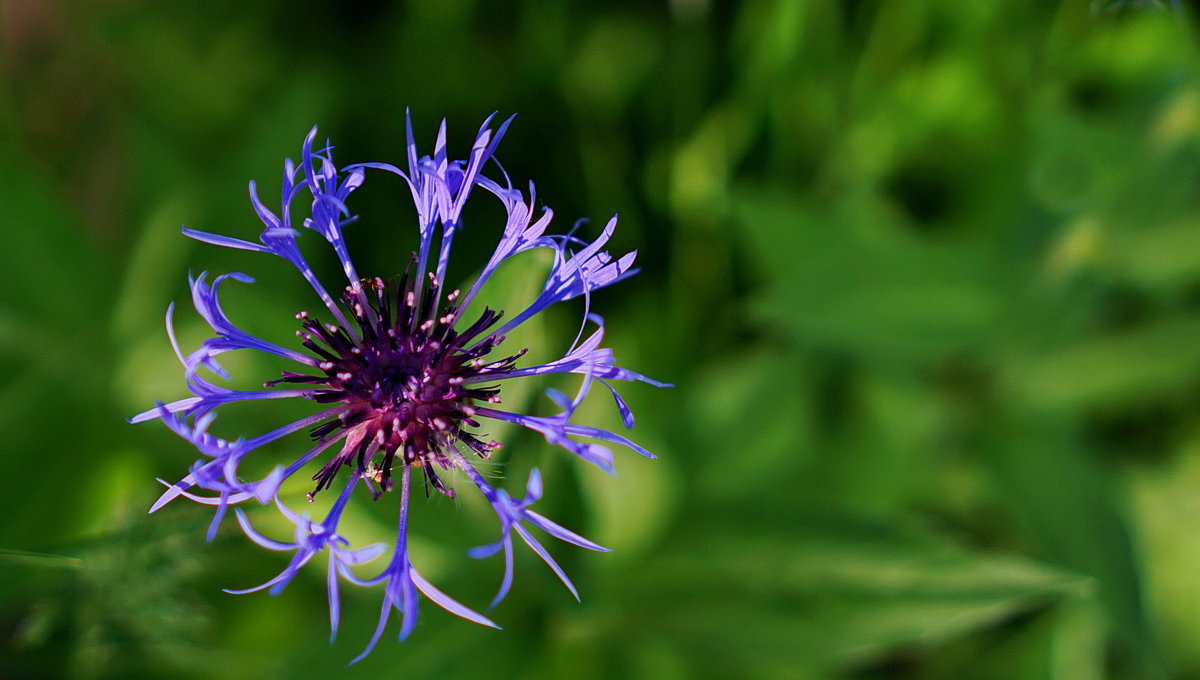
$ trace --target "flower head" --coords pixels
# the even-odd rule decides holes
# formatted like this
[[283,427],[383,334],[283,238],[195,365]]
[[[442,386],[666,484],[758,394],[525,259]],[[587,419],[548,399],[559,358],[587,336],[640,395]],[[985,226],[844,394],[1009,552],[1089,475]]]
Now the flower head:
[[[229,592],[281,591],[312,558],[327,552],[331,627],[336,634],[339,617],[339,585],[383,586],[382,610],[376,631],[363,656],[375,646],[394,609],[401,615],[401,640],[417,624],[418,592],[453,614],[484,625],[496,624],[438,590],[415,569],[408,552],[408,504],[414,471],[432,488],[452,497],[456,490],[441,475],[457,469],[494,509],[501,527],[499,541],[469,553],[478,559],[504,551],[506,568],[494,605],[504,598],[512,582],[512,531],[545,561],[574,595],[570,579],[528,529],[533,526],[567,543],[592,550],[605,549],[529,509],[542,495],[542,479],[535,468],[520,501],[488,482],[471,461],[488,458],[501,443],[485,439],[481,429],[484,419],[510,422],[542,434],[546,441],[612,472],[614,443],[651,458],[649,451],[616,433],[571,422],[577,408],[597,381],[610,391],[626,427],[633,427],[632,412],[609,381],[638,381],[667,386],[615,364],[612,351],[601,346],[605,322],[587,309],[590,292],[635,274],[633,252],[614,258],[602,249],[616,228],[615,216],[594,241],[546,233],[554,213],[537,205],[532,182],[527,195],[515,188],[492,155],[512,119],[492,131],[490,117],[479,130],[467,160],[449,160],[443,122],[432,155],[419,156],[409,121],[406,167],[366,162],[337,169],[330,147],[314,151],[315,127],[304,140],[299,164],[285,160],[279,211],[268,209],[251,181],[250,202],[264,226],[256,242],[184,228],[185,235],[210,244],[271,254],[289,261],[313,289],[324,310],[296,313],[298,347],[257,338],[235,325],[220,307],[218,290],[225,281],[253,282],[242,273],[189,278],[194,308],[216,334],[187,355],[180,350],[173,327],[173,306],[167,310],[167,330],[192,396],[157,406],[130,419],[134,422],[158,419],[203,454],[184,478],[169,486],[150,512],[181,496],[216,508],[208,537],[213,538],[229,507],[253,500],[276,507],[296,529],[291,543],[261,535],[240,507],[236,511],[239,528],[259,547],[293,554],[283,571],[259,587]],[[403,271],[361,278],[348,252],[342,231],[355,220],[347,202],[370,172],[395,174],[406,183],[416,208],[419,242]],[[468,288],[448,290],[445,274],[465,203],[477,188],[499,201],[508,214],[495,251]],[[552,304],[583,297],[585,316],[597,329],[554,361],[533,365],[524,364],[525,348],[504,349],[505,335]],[[509,316],[488,308],[466,318],[468,307],[506,258],[539,247],[554,255],[545,284],[530,305]],[[230,403],[295,397],[314,402],[312,415],[250,437],[227,441],[207,431],[222,407]],[[381,501],[399,496],[396,542],[354,548],[338,531],[338,522],[355,495]],[[505,382],[553,373],[580,375],[580,386],[575,397],[546,390],[562,411],[554,416],[534,416],[498,409]],[[236,391],[212,382],[205,373],[230,378],[217,357],[235,349],[272,354],[295,364],[260,390]],[[280,497],[281,484],[294,476],[311,473],[310,497],[326,489],[340,488],[335,503],[320,522],[293,511]],[[300,455],[278,462],[263,479],[247,480],[238,472],[242,462],[268,444],[293,435],[311,440]],[[346,279],[345,286],[326,288],[298,247],[303,228],[316,233],[332,248]],[[375,577],[362,577],[350,568],[376,559],[390,549],[392,558]],[[308,201],[308,216],[293,226],[292,205]],[[483,173],[489,162],[498,168],[503,184]]]

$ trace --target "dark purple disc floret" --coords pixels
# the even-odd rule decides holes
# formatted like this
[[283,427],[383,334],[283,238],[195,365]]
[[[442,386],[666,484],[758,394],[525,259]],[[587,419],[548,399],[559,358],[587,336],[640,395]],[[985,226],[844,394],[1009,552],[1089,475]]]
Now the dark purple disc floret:
[[[473,324],[460,333],[453,328],[461,309],[454,303],[460,296],[458,289],[446,296],[446,308],[439,305],[437,281],[433,280],[419,301],[408,275],[391,288],[379,277],[348,288],[345,297],[359,332],[355,338],[336,325],[323,323],[304,312],[297,315],[304,327],[298,334],[303,345],[319,359],[320,375],[286,372],[283,378],[265,384],[299,383],[319,386],[311,398],[316,402],[346,405],[337,416],[311,429],[311,436],[318,441],[340,430],[345,431],[346,445],[313,476],[319,490],[330,486],[342,465],[354,464],[357,473],[377,483],[384,492],[392,488],[392,470],[397,463],[421,467],[428,482],[440,492],[453,496],[434,470],[456,467],[448,452],[461,445],[484,459],[501,444],[483,441],[462,426],[479,427],[473,402],[500,403],[499,388],[480,384],[491,376],[512,371],[525,350],[498,360],[486,358],[504,337],[489,332],[503,314],[486,308]],[[359,303],[359,289],[365,290],[369,305]]]
[[[530,530],[531,526],[568,543],[595,551],[607,550],[530,509],[543,493],[540,473],[534,468],[520,500],[493,486],[474,466],[472,459],[486,458],[501,445],[482,434],[484,419],[513,423],[541,434],[548,442],[612,473],[614,442],[652,459],[647,450],[615,432],[570,422],[576,410],[598,381],[611,395],[626,427],[633,427],[633,414],[609,381],[639,381],[658,386],[667,385],[616,365],[611,350],[602,347],[604,320],[589,311],[590,292],[635,274],[633,252],[615,259],[602,249],[616,228],[615,216],[592,243],[570,235],[547,235],[553,212],[537,206],[533,184],[527,194],[515,188],[492,155],[512,119],[492,131],[490,117],[479,130],[467,160],[448,160],[444,122],[431,155],[419,158],[409,122],[406,167],[369,162],[337,169],[329,147],[315,152],[316,127],[304,140],[300,164],[285,160],[279,212],[268,209],[250,182],[250,202],[264,226],[256,242],[186,229],[184,234],[207,243],[279,256],[295,266],[329,314],[297,313],[300,351],[255,337],[235,325],[220,307],[217,288],[226,280],[253,283],[244,273],[189,279],[195,310],[216,334],[187,355],[180,350],[173,327],[173,305],[168,309],[167,329],[192,395],[134,416],[133,423],[159,418],[203,455],[180,481],[170,484],[150,512],[181,496],[216,508],[208,537],[213,538],[228,508],[251,500],[274,505],[295,528],[291,542],[269,538],[255,529],[241,508],[236,508],[238,524],[249,539],[268,550],[293,553],[285,570],[259,587],[229,592],[281,591],[304,565],[321,553],[327,557],[331,630],[336,634],[340,615],[339,583],[384,587],[379,625],[361,658],[377,643],[393,609],[400,613],[402,640],[416,626],[418,592],[453,614],[495,628],[489,619],[449,597],[422,576],[410,561],[407,536],[412,469],[418,468],[429,488],[454,496],[454,478],[439,473],[460,471],[458,484],[476,488],[493,507],[501,528],[499,541],[470,551],[480,559],[504,551],[506,567],[493,606],[507,594],[513,578],[513,532],[531,548],[577,597],[575,586]],[[353,221],[347,202],[370,171],[388,173],[403,179],[416,209],[419,244],[407,269],[395,279],[359,277],[341,233]],[[446,292],[446,270],[465,202],[476,187],[502,203],[507,215],[497,248],[470,286]],[[585,320],[596,327],[552,362],[521,366],[526,349],[503,349],[506,334],[551,305],[582,297]],[[486,308],[463,319],[476,295],[505,259],[530,249],[547,249],[554,257],[541,293],[502,324],[502,313]],[[316,405],[313,414],[248,438],[225,439],[207,431],[220,410],[230,402],[301,398]],[[396,541],[354,548],[337,526],[357,489],[380,501],[399,486]],[[574,396],[546,390],[561,412],[550,417],[498,410],[503,382],[553,373],[580,375],[580,387]],[[217,356],[238,349],[274,354],[298,365],[256,391],[223,388],[204,375],[229,379]],[[318,278],[299,248],[300,230],[293,226],[292,204],[307,199],[310,214],[298,225],[327,241],[345,274],[344,293],[336,299]],[[262,479],[247,480],[238,472],[241,462],[268,444],[306,431],[311,441],[302,454],[276,466]],[[336,500],[320,522],[289,508],[283,484],[302,471],[316,468],[306,495],[337,488]],[[371,562],[390,550],[391,559],[377,575],[364,579],[353,567]],[[500,173],[502,184],[482,172],[490,162]]]

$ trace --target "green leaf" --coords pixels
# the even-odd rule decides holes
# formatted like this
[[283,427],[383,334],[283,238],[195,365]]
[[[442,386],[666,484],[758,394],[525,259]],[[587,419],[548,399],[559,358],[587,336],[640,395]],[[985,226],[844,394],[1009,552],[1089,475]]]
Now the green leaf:
[[626,606],[645,597],[645,605],[623,616],[622,624],[651,630],[689,648],[699,664],[720,663],[712,657],[729,654],[724,663],[768,664],[782,662],[814,673],[871,661],[904,648],[931,648],[999,624],[1015,616],[1093,597],[1094,580],[1011,553],[967,549],[928,532],[878,524],[839,514],[815,513],[797,519],[794,528],[780,531],[770,519],[736,528],[710,524],[711,538],[672,547],[656,559],[655,568],[626,600]]
[[864,207],[841,215],[819,214],[779,194],[748,194],[739,197],[735,212],[768,279],[754,307],[757,318],[780,327],[807,344],[845,348],[874,363],[893,366],[927,362],[953,352],[978,347],[986,341],[1002,305],[1000,295],[990,284],[984,257],[974,250],[921,243],[898,231],[887,231],[870,226],[886,216]]

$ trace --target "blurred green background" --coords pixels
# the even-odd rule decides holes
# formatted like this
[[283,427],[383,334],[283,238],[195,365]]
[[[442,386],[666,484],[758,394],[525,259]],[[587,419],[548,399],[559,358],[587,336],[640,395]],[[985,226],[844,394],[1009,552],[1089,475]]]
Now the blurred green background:
[[[716,0],[594,2],[451,0],[328,3],[3,0],[0,15],[0,586],[0,678],[859,678],[1200,678],[1200,70],[1194,43],[1197,16],[1149,2]],[[314,564],[279,597],[221,593],[267,580],[288,558],[255,548],[229,522],[213,544],[203,542],[207,512],[177,503],[148,518],[159,477],[178,479],[197,454],[159,424],[127,426],[124,417],[185,392],[161,322],[172,299],[186,347],[205,337],[187,302],[186,271],[246,271],[260,280],[225,291],[230,315],[258,333],[287,342],[297,310],[314,305],[303,283],[277,259],[207,246],[180,236],[179,225],[251,239],[259,230],[244,189],[251,178],[276,197],[281,165],[313,123],[336,145],[339,162],[402,160],[404,108],[409,106],[424,150],[444,115],[458,157],[487,113],[520,114],[497,154],[518,184],[532,178],[563,229],[586,216],[593,234],[614,211],[622,216],[613,249],[639,249],[643,274],[597,297],[621,364],[677,384],[671,391],[633,384],[623,391],[640,417],[633,437],[661,455],[654,463],[624,453],[612,479],[529,436],[507,430],[503,473],[514,493],[533,464],[548,477],[543,512],[617,550],[604,556],[551,544],[584,595],[578,605],[528,551],[520,552],[515,590],[492,614],[504,632],[476,628],[426,603],[415,636],[397,645],[395,621],[371,657],[345,671],[377,621],[379,590],[345,590],[342,634],[329,646],[322,564]],[[476,501],[417,497],[415,560],[429,578],[472,607],[487,606],[501,567],[465,558],[464,547],[494,540],[496,523]],[[396,274],[415,243],[411,207],[401,187],[380,176],[358,195],[349,242],[363,275]],[[480,267],[501,229],[484,207],[458,242],[456,277]],[[549,315],[528,337],[534,346],[566,346],[578,321],[576,306]],[[217,421],[220,435],[255,434],[285,415],[276,406]],[[391,500],[348,520],[363,537],[390,530]],[[253,356],[226,364],[249,385],[278,369]],[[582,418],[616,427],[611,407],[598,397]],[[535,389],[507,400],[549,413]],[[501,296],[538,283],[513,271]]]

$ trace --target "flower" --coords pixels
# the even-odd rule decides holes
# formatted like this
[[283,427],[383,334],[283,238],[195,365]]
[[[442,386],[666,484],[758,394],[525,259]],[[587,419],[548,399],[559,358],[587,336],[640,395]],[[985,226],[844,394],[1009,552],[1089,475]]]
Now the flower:
[[[639,381],[660,387],[668,385],[616,365],[611,350],[601,347],[605,321],[589,311],[591,292],[634,274],[635,251],[613,259],[603,248],[616,227],[615,215],[594,241],[546,233],[554,212],[538,208],[532,182],[527,195],[514,187],[493,154],[513,118],[492,131],[490,117],[479,130],[467,160],[448,160],[444,121],[432,155],[419,157],[408,119],[406,169],[382,162],[336,168],[330,147],[314,151],[315,126],[304,140],[299,165],[285,160],[280,211],[269,210],[251,181],[250,202],[264,226],[256,242],[183,228],[184,234],[205,243],[280,256],[296,268],[312,288],[330,316],[297,313],[300,350],[255,337],[234,324],[219,305],[219,289],[226,281],[254,282],[242,273],[189,278],[193,306],[215,334],[184,356],[173,328],[173,305],[168,308],[166,326],[192,396],[157,406],[132,418],[131,423],[158,419],[203,454],[184,478],[168,487],[150,512],[181,496],[216,508],[207,536],[211,541],[230,506],[253,500],[276,507],[295,528],[292,543],[271,539],[257,531],[241,508],[235,509],[239,526],[254,543],[269,550],[294,553],[282,572],[259,587],[230,592],[281,591],[301,568],[320,553],[327,553],[331,630],[337,634],[341,583],[384,587],[382,608],[376,631],[359,660],[374,648],[395,608],[401,618],[400,639],[408,637],[417,622],[418,592],[459,617],[494,628],[497,624],[439,591],[412,565],[407,542],[410,487],[414,469],[437,491],[454,496],[438,471],[459,470],[492,506],[500,523],[500,541],[469,552],[478,559],[505,552],[505,571],[493,606],[506,596],[513,579],[512,531],[550,567],[577,598],[575,586],[528,528],[535,527],[562,541],[594,551],[607,550],[529,509],[543,495],[541,476],[535,468],[520,501],[488,482],[471,461],[488,458],[501,443],[482,439],[481,419],[504,421],[536,431],[548,441],[612,473],[614,453],[602,442],[620,445],[651,459],[650,452],[618,434],[570,422],[575,411],[597,381],[609,390],[627,428],[634,426],[630,409],[609,381]],[[354,220],[347,201],[370,172],[396,174],[408,185],[416,210],[420,243],[404,271],[395,279],[361,278],[347,250],[342,231]],[[446,291],[446,269],[465,203],[476,187],[498,199],[508,215],[498,246],[469,288]],[[596,329],[553,362],[523,366],[525,350],[501,351],[507,333],[553,304],[583,297],[584,319]],[[474,319],[462,316],[504,260],[535,247],[549,250],[554,257],[545,284],[532,303],[503,323],[504,312],[484,308]],[[316,403],[314,414],[249,438],[225,440],[207,431],[222,407],[229,403],[286,398],[306,399]],[[338,523],[354,494],[390,499],[399,485],[399,520],[395,542],[354,548],[338,531]],[[534,416],[498,409],[503,383],[552,373],[581,375],[579,391],[573,398],[551,389],[546,392],[563,411],[555,416]],[[203,375],[231,378],[217,359],[232,350],[252,350],[274,355],[297,365],[259,390],[242,391],[221,387]],[[338,299],[320,281],[298,246],[302,231],[293,226],[292,207],[300,199],[310,200],[309,215],[300,222],[331,246],[348,282]],[[336,502],[320,522],[291,510],[280,497],[281,484],[311,466],[316,468],[309,500],[322,490],[341,485]],[[312,441],[305,452],[256,481],[243,479],[238,466],[265,445],[306,431]],[[363,578],[349,567],[369,563],[390,549],[392,557],[376,576]],[[482,172],[490,160],[499,169],[503,184]]]

